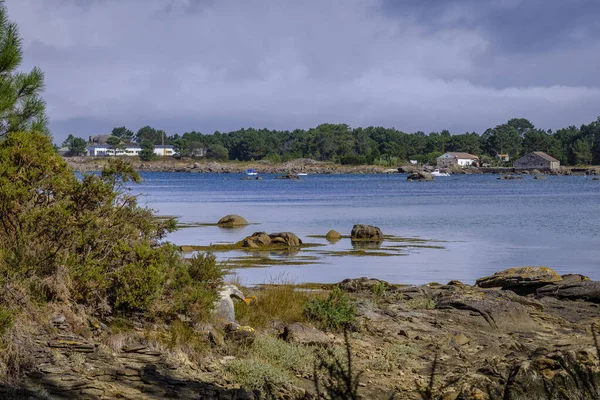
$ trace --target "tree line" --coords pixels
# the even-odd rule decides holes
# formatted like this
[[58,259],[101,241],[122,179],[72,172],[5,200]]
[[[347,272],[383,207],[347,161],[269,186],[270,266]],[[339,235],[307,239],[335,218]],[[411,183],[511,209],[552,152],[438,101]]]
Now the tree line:
[[484,164],[501,165],[499,154],[507,155],[513,160],[532,151],[543,151],[560,160],[563,165],[600,164],[600,117],[595,121],[579,127],[572,126],[555,131],[536,128],[528,119],[514,118],[483,133],[469,132],[461,134],[452,134],[447,130],[427,134],[423,132],[406,133],[396,129],[382,127],[352,128],[346,124],[323,124],[307,130],[299,129],[294,130],[242,129],[225,133],[217,132],[206,134],[195,131],[170,135],[161,130],[146,125],[135,133],[126,127],[117,127],[112,130],[112,146],[132,142],[144,144],[148,154],[152,154],[151,146],[161,144],[173,145],[178,157],[205,157],[210,159],[248,161],[265,159],[275,162],[283,162],[298,158],[310,158],[321,161],[330,161],[343,164],[369,164],[392,165],[413,160],[423,163],[435,163],[437,157],[446,152],[466,152],[479,156]]

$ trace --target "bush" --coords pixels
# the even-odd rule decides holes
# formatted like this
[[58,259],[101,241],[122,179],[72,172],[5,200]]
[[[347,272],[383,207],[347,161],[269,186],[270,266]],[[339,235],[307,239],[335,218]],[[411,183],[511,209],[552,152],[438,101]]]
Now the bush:
[[[140,178],[131,165],[121,159],[110,159],[101,175],[89,174],[78,180],[62,158],[54,152],[49,136],[33,133],[11,133],[0,144],[0,185],[3,191],[0,204],[0,279],[28,290],[27,296],[41,300],[74,300],[100,315],[145,311],[156,308],[156,301],[170,306],[161,308],[167,312],[193,312],[196,318],[208,315],[222,280],[222,273],[213,255],[200,255],[190,260],[183,260],[175,246],[160,243],[165,235],[175,229],[174,219],[156,219],[151,210],[138,206],[136,197],[129,195],[124,185],[128,182],[139,182]],[[60,282],[61,295],[54,294],[46,282]],[[173,276],[180,278],[174,285]]]
[[305,312],[309,319],[316,321],[325,329],[329,329],[337,331],[348,327],[355,321],[356,315],[356,308],[354,302],[349,298],[347,294],[337,287],[335,287],[326,299],[312,299],[306,305]]

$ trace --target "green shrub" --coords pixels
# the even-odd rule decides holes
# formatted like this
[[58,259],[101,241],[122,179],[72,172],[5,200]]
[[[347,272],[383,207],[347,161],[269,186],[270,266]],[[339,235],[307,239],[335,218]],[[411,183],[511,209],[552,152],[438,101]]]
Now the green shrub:
[[307,316],[312,320],[319,322],[324,329],[339,330],[348,327],[355,321],[356,313],[356,308],[354,302],[349,298],[347,294],[337,287],[335,287],[326,299],[322,299],[316,298],[311,300],[306,304],[305,311]]
[[[160,310],[172,317],[175,312],[182,314],[192,313],[195,319],[207,317],[222,280],[223,272],[211,254],[197,256],[184,261],[175,246],[161,243],[166,234],[175,229],[175,220],[167,218],[155,218],[151,210],[138,206],[137,198],[128,193],[125,182],[140,182],[140,177],[129,163],[120,159],[109,159],[101,175],[89,174],[78,180],[62,158],[54,152],[49,136],[33,133],[10,133],[0,144],[0,186],[4,190],[0,202],[0,276],[25,288],[30,288],[28,296],[37,301],[49,301],[59,299],[72,299],[101,315],[139,311]],[[48,282],[61,281],[61,292],[59,297],[44,284]]]
[[247,390],[259,390],[262,392],[269,392],[271,388],[280,388],[287,384],[291,384],[291,379],[289,375],[284,372],[279,368],[274,366],[267,362],[261,360],[251,359],[243,359],[239,360],[233,360],[225,364],[225,369],[232,377],[234,381]]

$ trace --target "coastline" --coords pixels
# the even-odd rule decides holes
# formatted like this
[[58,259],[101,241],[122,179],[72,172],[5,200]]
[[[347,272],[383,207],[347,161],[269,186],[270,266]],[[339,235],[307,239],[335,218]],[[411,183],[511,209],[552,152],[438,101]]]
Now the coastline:
[[[343,165],[330,162],[317,161],[310,159],[297,159],[282,163],[274,163],[264,160],[252,162],[238,162],[232,161],[224,162],[183,159],[178,160],[173,158],[147,162],[142,162],[136,157],[122,157],[127,160],[140,172],[165,172],[242,174],[247,169],[253,168],[260,174],[292,174],[300,172],[310,174],[379,174],[410,173],[433,170],[433,167],[425,167],[410,165],[402,165],[395,168],[387,166],[373,165]],[[582,167],[563,167],[554,171],[520,170],[510,167],[480,167],[455,168],[444,170],[453,174],[540,174],[563,175],[600,175],[600,166],[584,166]],[[68,165],[77,172],[94,172],[101,171],[108,159],[104,157],[70,157],[65,159]]]

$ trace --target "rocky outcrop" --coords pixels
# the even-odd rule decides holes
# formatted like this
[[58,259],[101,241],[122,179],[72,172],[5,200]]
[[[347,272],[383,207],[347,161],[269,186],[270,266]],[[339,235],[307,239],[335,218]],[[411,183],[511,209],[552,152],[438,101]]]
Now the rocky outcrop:
[[380,286],[386,289],[392,287],[389,283],[385,281],[373,278],[361,277],[362,278],[350,279],[346,279],[339,283],[338,282],[338,287],[343,290],[349,292],[374,292],[375,287]]
[[527,307],[519,301],[518,295],[510,295],[505,292],[495,291],[482,292],[477,290],[466,290],[446,295],[442,295],[437,301],[436,308],[441,309],[454,309],[464,311],[461,318],[471,319],[474,326],[478,326],[482,329],[506,333],[528,331],[534,329],[539,328],[538,324],[534,322],[527,310]]
[[234,214],[230,214],[223,217],[219,220],[217,224],[220,226],[225,227],[232,227],[243,226],[248,225],[248,221],[244,218],[241,216]]
[[297,237],[298,236],[291,232],[281,232],[269,234],[265,232],[256,232],[242,240],[242,246],[250,248],[275,247],[298,247],[302,244],[302,240]]
[[421,172],[417,172],[410,174],[407,178],[408,181],[421,181],[419,182],[427,181],[431,181],[435,178],[432,174],[422,171]]
[[504,175],[500,177],[496,178],[499,180],[520,180],[524,179],[523,177],[519,175],[515,175],[511,174],[512,175]]
[[559,299],[580,300],[596,303],[600,303],[600,281],[588,281],[572,282],[565,283],[558,283],[544,286],[536,290],[536,295],[539,297],[554,297]]
[[383,241],[384,237],[380,229],[374,226],[361,224],[357,224],[353,226],[351,233],[351,240],[356,241]]
[[509,289],[531,287],[539,287],[550,283],[562,281],[562,277],[550,268],[544,267],[519,267],[508,269],[498,272],[491,276],[477,279],[476,285],[483,288],[488,288],[497,287],[505,289]]
[[294,323],[284,327],[283,332],[280,333],[280,338],[288,342],[306,345],[317,345],[324,346],[332,343],[334,339],[333,335],[329,335],[322,331],[315,328],[316,327],[301,323]]

